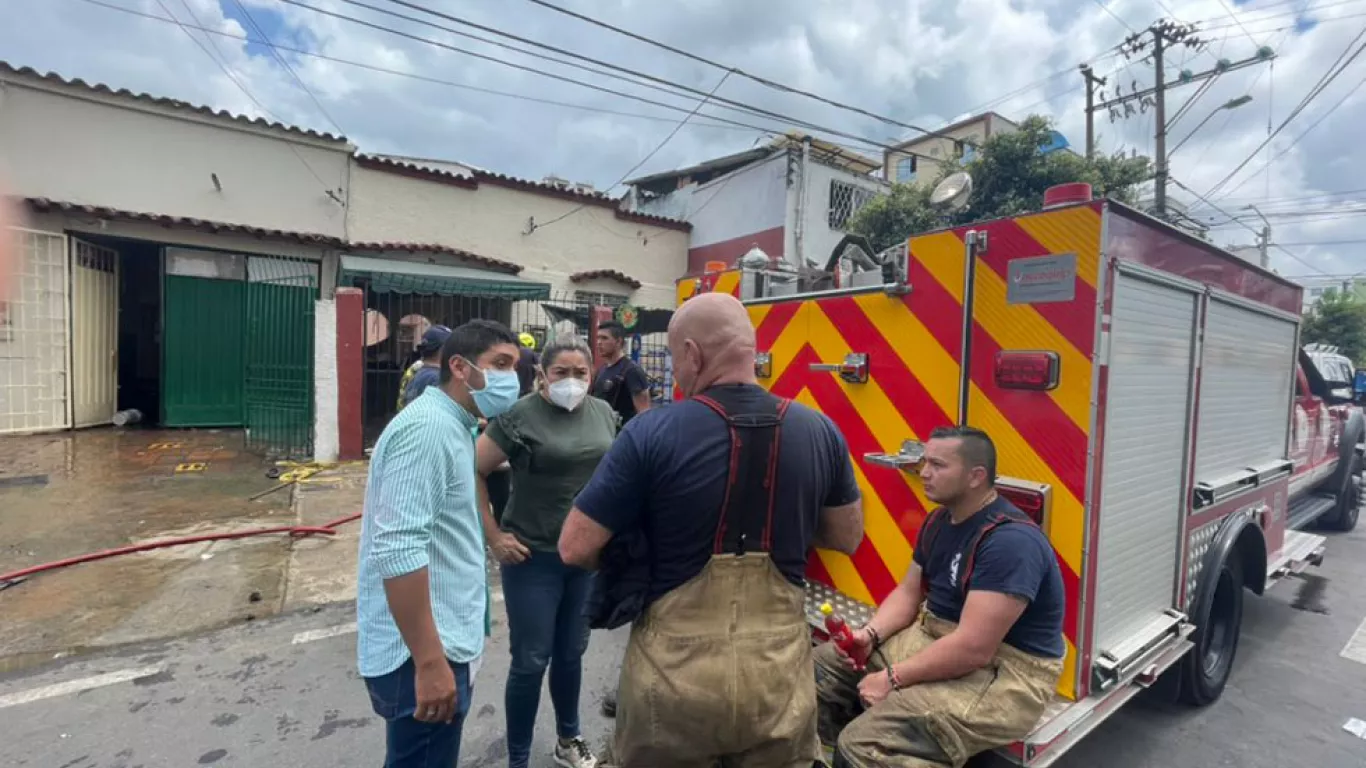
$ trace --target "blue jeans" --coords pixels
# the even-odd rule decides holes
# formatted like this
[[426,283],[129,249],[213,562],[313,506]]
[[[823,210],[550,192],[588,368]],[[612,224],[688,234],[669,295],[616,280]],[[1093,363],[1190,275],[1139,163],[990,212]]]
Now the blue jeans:
[[374,712],[386,721],[386,749],[385,768],[455,768],[458,761],[463,724],[471,703],[472,689],[468,664],[449,662],[455,678],[458,701],[456,714],[450,723],[424,723],[413,718],[416,706],[415,689],[415,663],[411,658],[392,673],[365,680]]
[[505,693],[509,768],[525,768],[528,764],[543,678],[548,666],[550,671],[549,688],[557,724],[557,735],[564,740],[580,736],[579,705],[582,671],[581,659],[588,643],[589,629],[584,610],[592,583],[593,573],[563,563],[556,552],[533,552],[530,558],[521,563],[501,566],[502,583],[509,626],[512,658]]

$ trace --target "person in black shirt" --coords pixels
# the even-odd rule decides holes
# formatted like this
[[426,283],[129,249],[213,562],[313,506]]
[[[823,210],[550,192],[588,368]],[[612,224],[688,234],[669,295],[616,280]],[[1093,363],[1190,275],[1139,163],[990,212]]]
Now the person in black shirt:
[[[730,294],[711,293],[692,298],[673,316],[668,340],[681,390],[689,399],[644,413],[627,424],[577,498],[562,529],[558,547],[564,562],[597,569],[602,551],[614,536],[644,537],[648,570],[637,594],[644,601],[626,650],[621,676],[612,764],[628,768],[711,764],[719,759],[732,766],[810,766],[818,757],[814,670],[804,608],[804,570],[811,547],[821,546],[852,554],[863,538],[861,495],[847,444],[833,422],[815,410],[768,393],[755,382],[755,333],[745,308]],[[615,575],[605,566],[598,579]]]
[[621,417],[623,425],[638,414],[649,410],[651,404],[648,378],[641,367],[625,355],[626,334],[623,326],[615,321],[606,321],[599,325],[596,341],[599,357],[605,364],[595,376],[591,394],[608,402]]
[[1023,739],[1038,722],[1054,692],[1063,667],[1065,594],[1061,573],[1053,547],[1040,527],[996,491],[996,450],[986,433],[969,427],[942,427],[931,432],[920,473],[926,498],[940,505],[922,523],[909,571],[867,624],[853,632],[858,645],[880,649],[860,673],[834,644],[828,642],[815,652],[823,741],[835,744],[835,768],[872,768],[888,765],[961,767],[975,755]]

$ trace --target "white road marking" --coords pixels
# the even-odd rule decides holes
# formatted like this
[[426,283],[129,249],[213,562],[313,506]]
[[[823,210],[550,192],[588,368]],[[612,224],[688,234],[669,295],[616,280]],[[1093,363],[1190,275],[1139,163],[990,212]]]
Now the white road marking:
[[301,644],[357,632],[357,625],[354,621],[344,624],[301,632],[294,635],[292,639],[292,644]]
[[0,709],[30,703],[41,700],[127,682],[154,675],[162,671],[162,666],[149,666],[122,670],[49,685],[0,696]]
[[1366,665],[1366,619],[1364,619],[1340,653],[1340,657]]
[[[354,621],[343,624],[301,632],[294,635],[290,644],[298,645],[357,632],[357,625]],[[504,602],[504,596],[501,591],[494,591],[491,596],[491,602],[500,603]]]

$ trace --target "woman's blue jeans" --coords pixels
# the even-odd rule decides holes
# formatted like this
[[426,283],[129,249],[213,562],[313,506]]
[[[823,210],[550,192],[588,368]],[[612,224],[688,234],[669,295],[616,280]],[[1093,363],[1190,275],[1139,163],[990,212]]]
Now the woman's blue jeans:
[[505,703],[509,768],[524,768],[528,763],[544,674],[549,667],[549,691],[556,718],[558,737],[567,739],[580,736],[579,707],[582,672],[581,660],[588,643],[589,630],[584,611],[592,583],[593,573],[563,563],[556,552],[533,552],[530,558],[518,564],[501,566],[502,584],[509,625],[512,660],[506,684]]

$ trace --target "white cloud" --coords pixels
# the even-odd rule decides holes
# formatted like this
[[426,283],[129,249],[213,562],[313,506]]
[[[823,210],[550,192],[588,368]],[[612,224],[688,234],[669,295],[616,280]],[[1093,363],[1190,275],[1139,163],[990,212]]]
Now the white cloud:
[[[932,128],[986,107],[1016,119],[1033,110],[1052,116],[1075,147],[1084,145],[1083,90],[1076,64],[1102,56],[1094,68],[1114,84],[1151,86],[1151,66],[1108,53],[1128,34],[1165,15],[1201,22],[1211,46],[1203,54],[1177,48],[1167,57],[1169,76],[1251,56],[1261,44],[1275,47],[1277,60],[1222,76],[1172,130],[1172,147],[1219,105],[1247,93],[1253,102],[1212,118],[1172,159],[1172,176],[1202,193],[1223,179],[1266,138],[1268,117],[1278,125],[1366,24],[1366,0],[1259,0],[1226,7],[1231,0],[1109,0],[1064,0],[854,0],[840,5],[812,0],[697,0],[687,3],[648,3],[637,0],[554,0],[568,7],[729,65],[907,122]],[[277,43],[421,77],[656,118],[649,120],[539,104],[399,76],[289,52],[282,54],[352,140],[367,150],[442,157],[533,179],[552,173],[606,187],[666,137],[682,114],[556,81],[271,0],[241,0]],[[178,27],[74,0],[17,0],[0,7],[0,57],[12,63],[253,115],[264,114]],[[1363,55],[1216,196],[1221,207],[1259,230],[1261,223],[1245,206],[1256,203],[1273,219],[1275,242],[1366,240],[1364,192],[1327,198],[1313,196],[1362,188],[1366,154],[1356,127],[1366,120],[1366,87],[1264,170],[1263,166],[1362,80]],[[720,79],[721,71],[521,1],[416,0],[433,8],[706,91]],[[273,57],[258,44],[193,32],[277,119],[321,130],[337,130]],[[335,0],[302,0],[314,6],[499,58],[691,110],[696,96],[669,94],[514,52]],[[716,126],[718,116],[781,131],[789,126],[779,120],[710,106],[639,171],[645,174],[754,146],[755,132]],[[732,76],[720,95],[879,142],[905,137],[910,131]],[[239,37],[247,33],[235,0],[101,0],[140,12],[190,21],[187,4],[201,24]],[[1152,112],[1116,122],[1096,116],[1101,150],[1152,152]],[[1337,273],[1366,271],[1366,244],[1289,248],[1315,268]],[[1224,244],[1250,244],[1254,234],[1236,226],[1216,229],[1215,240]],[[1273,264],[1290,275],[1311,269],[1278,252]],[[1197,90],[1194,84],[1172,91],[1169,114]],[[422,14],[381,0],[367,2],[412,17]],[[1323,216],[1286,216],[1309,208],[1325,208]],[[1301,17],[1318,23],[1302,33],[1292,28]],[[1196,213],[1222,221],[1224,216],[1197,204]],[[489,34],[424,17],[471,35]],[[1192,196],[1178,188],[1171,195],[1194,204]],[[1237,7],[1239,26],[1226,8]]]

